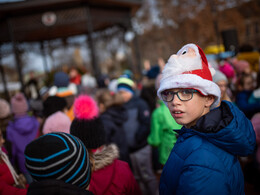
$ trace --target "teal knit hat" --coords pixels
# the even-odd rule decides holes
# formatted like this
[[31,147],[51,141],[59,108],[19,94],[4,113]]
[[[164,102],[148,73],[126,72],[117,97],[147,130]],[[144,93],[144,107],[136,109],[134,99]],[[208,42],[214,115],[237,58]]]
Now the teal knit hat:
[[122,90],[127,91],[133,93],[134,93],[133,87],[134,85],[134,83],[132,79],[130,79],[128,75],[123,75],[119,77],[118,80],[117,90],[119,91]]

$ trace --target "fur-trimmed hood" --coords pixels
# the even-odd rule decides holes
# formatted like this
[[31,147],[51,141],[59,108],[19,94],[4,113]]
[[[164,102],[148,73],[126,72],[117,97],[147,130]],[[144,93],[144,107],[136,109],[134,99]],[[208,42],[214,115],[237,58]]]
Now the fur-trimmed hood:
[[94,153],[94,161],[95,159],[94,171],[92,172],[90,184],[89,189],[93,194],[98,195],[110,194],[117,195],[122,195],[120,194],[129,195],[140,195],[141,193],[139,187],[129,166],[128,163],[117,159],[119,155],[118,147],[114,143],[106,146]]
[[94,171],[96,171],[105,167],[113,163],[114,160],[119,158],[119,151],[118,147],[114,144],[110,144],[106,146],[99,152],[97,152],[93,154],[94,162],[95,160],[94,167]]

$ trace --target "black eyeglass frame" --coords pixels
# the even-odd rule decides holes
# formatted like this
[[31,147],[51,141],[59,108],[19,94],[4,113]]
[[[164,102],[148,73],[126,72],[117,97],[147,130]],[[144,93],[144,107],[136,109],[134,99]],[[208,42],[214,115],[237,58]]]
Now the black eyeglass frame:
[[[182,89],[176,92],[170,91],[167,92],[169,92],[173,95],[172,96],[171,100],[167,101],[163,94],[165,91],[161,92],[161,96],[163,100],[163,101],[167,102],[171,102],[174,98],[175,95],[178,95],[176,96],[180,99],[178,100],[184,101],[188,101],[192,99],[193,97],[193,93],[197,93],[198,91],[199,90],[191,89]],[[182,100],[179,95],[179,94],[177,93],[182,92],[185,91],[191,92],[191,98],[187,100]]]

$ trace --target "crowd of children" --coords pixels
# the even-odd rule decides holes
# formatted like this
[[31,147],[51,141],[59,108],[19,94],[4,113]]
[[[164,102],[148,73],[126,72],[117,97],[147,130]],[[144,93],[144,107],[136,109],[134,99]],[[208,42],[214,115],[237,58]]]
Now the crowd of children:
[[[147,65],[141,81],[134,80],[132,72],[127,70],[113,82],[109,83],[108,76],[96,81],[90,74],[81,75],[74,66],[70,72],[58,71],[53,75],[53,82],[51,86],[44,86],[40,91],[36,85],[38,107],[33,104],[33,96],[20,92],[13,95],[10,102],[0,98],[0,194],[52,194],[130,194],[156,195],[161,194],[244,194],[244,178],[254,175],[254,180],[250,180],[256,188],[259,181],[260,159],[259,139],[260,103],[260,75],[252,71],[249,63],[233,58],[224,59],[212,68],[213,62],[208,62],[202,50],[196,44],[187,44],[177,54],[170,57],[166,65],[160,58],[157,65],[153,67]],[[236,156],[249,156],[246,161]]]

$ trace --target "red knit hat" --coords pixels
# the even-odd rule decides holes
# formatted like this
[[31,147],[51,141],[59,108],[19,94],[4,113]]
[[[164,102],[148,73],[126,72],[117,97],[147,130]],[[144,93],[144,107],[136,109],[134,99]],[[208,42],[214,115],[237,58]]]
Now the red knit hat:
[[161,92],[168,89],[177,88],[188,88],[197,89],[201,94],[206,95],[211,95],[215,96],[215,100],[211,107],[212,108],[216,107],[220,100],[220,96],[221,92],[217,84],[212,81],[212,76],[215,72],[215,70],[209,67],[206,57],[204,53],[200,47],[194,44],[187,44],[180,49],[177,53],[177,55],[172,55],[169,59],[162,73],[162,77],[159,88],[157,92],[158,97],[162,100]]
[[12,97],[11,102],[11,106],[12,112],[16,115],[22,115],[26,114],[26,113],[28,110],[28,106],[27,101],[23,93],[18,93]]

